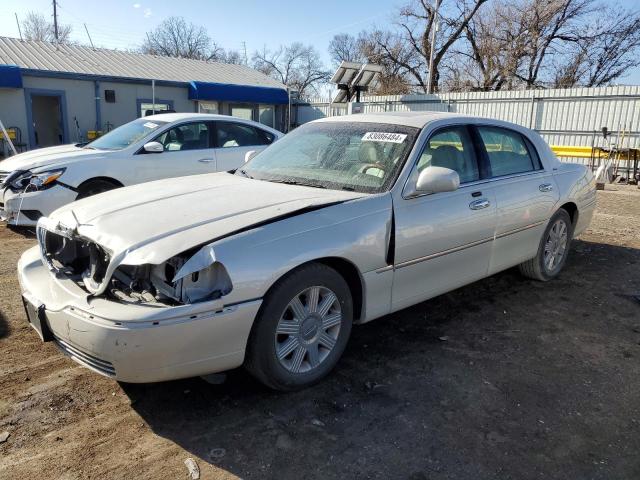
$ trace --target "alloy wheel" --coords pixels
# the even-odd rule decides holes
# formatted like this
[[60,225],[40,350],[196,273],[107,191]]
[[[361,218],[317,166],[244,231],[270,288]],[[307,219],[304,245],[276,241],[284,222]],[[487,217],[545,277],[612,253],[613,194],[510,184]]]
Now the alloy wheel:
[[342,322],[342,312],[339,300],[335,293],[327,287],[321,286],[312,286],[300,292],[290,301],[280,317],[275,334],[275,340],[276,354],[279,362],[288,371],[294,373],[304,373],[313,370],[327,358],[336,345]]
[[554,272],[562,262],[565,255],[568,242],[568,230],[566,222],[562,219],[558,219],[554,223],[549,231],[545,244],[543,262],[545,270],[550,274]]

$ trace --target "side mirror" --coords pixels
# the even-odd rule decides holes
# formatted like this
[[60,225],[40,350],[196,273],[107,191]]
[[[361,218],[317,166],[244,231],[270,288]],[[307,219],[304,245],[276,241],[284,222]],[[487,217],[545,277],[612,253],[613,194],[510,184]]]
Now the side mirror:
[[145,144],[143,148],[145,152],[152,153],[160,153],[164,152],[164,148],[162,144],[158,142],[154,141]]
[[250,160],[257,155],[258,152],[254,150],[250,150],[252,151],[249,151],[245,154],[244,161],[246,163]]
[[460,184],[460,179],[457,172],[449,168],[434,166],[427,167],[419,174],[413,194],[429,194],[453,191],[457,190]]

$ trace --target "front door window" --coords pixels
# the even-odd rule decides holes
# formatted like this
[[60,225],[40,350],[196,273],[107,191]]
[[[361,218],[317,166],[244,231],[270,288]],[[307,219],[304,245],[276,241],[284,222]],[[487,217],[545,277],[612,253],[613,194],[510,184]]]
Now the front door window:
[[472,142],[466,127],[462,126],[458,126],[440,130],[433,135],[424,149],[418,162],[418,171],[420,171],[428,166],[436,166],[449,168],[457,172],[460,178],[461,183],[475,181],[479,179],[479,171],[474,152]]
[[165,151],[176,151],[199,150],[210,148],[210,124],[206,122],[195,122],[177,126],[168,130],[160,135],[155,140],[163,145]]

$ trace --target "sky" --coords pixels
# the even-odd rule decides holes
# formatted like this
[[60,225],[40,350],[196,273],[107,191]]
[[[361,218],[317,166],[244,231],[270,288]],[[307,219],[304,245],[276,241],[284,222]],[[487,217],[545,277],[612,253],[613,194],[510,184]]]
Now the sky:
[[[403,0],[235,0],[154,0],[58,0],[59,23],[72,25],[73,30],[72,37],[83,43],[89,43],[84,25],[86,24],[95,46],[124,49],[139,46],[145,38],[145,32],[152,30],[164,19],[172,15],[185,17],[189,21],[206,27],[212,39],[222,48],[237,50],[242,53],[245,45],[249,59],[253,52],[265,48],[271,49],[297,41],[314,45],[328,66],[330,62],[327,47],[334,34],[345,32],[356,33],[372,26],[384,27],[392,22],[393,16],[407,1]],[[52,0],[24,0],[18,1],[0,0],[0,36],[19,37],[15,14],[22,20],[30,10],[52,17]],[[640,68],[636,68],[618,81],[622,84],[640,84]],[[619,0],[619,4],[629,8],[639,0]]]

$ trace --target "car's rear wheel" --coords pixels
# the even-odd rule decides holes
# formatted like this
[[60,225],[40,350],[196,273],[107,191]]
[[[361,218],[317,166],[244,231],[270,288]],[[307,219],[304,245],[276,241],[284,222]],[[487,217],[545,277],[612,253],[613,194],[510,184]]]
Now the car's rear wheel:
[[331,371],[343,353],[351,331],[353,312],[352,297],[348,286],[343,277],[330,267],[319,263],[312,263],[299,268],[279,281],[266,296],[253,328],[248,344],[245,366],[261,382],[276,390],[296,390],[316,383]]
[[566,262],[573,233],[573,227],[570,216],[566,210],[560,209],[552,216],[542,237],[536,257],[525,262],[518,266],[522,274],[530,278],[542,281],[547,281],[557,276],[560,272]]
[[75,200],[79,200],[120,187],[121,186],[113,182],[108,180],[102,179],[93,179],[95,180],[90,180],[81,185],[78,189],[78,194]]

